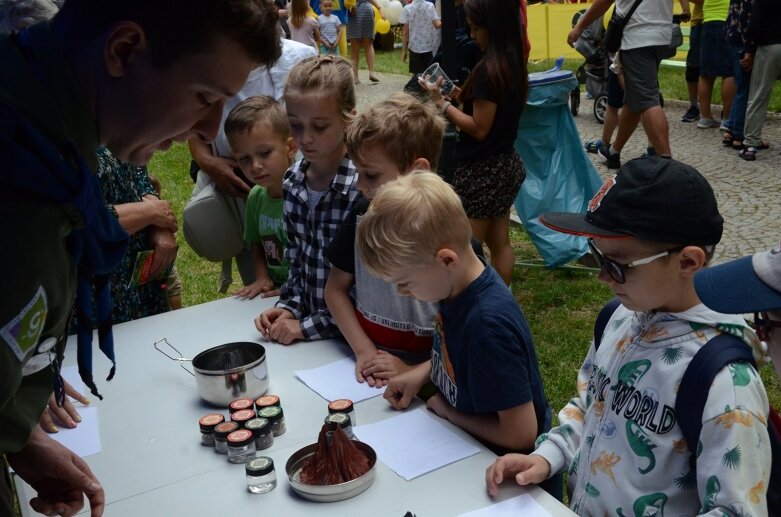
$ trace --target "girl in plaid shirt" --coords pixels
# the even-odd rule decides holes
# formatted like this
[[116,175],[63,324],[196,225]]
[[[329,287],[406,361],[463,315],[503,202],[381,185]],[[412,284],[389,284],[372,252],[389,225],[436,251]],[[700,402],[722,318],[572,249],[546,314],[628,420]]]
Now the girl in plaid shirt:
[[324,254],[358,195],[355,185],[358,173],[346,153],[344,138],[346,128],[356,111],[355,91],[349,62],[337,56],[323,55],[302,60],[289,72],[284,95],[292,137],[304,157],[286,172],[283,183],[284,213],[288,242],[285,257],[289,264],[289,278],[281,287],[280,298],[274,307],[263,312],[254,320],[258,331],[268,338],[285,345],[301,340],[320,339],[340,334],[325,302],[324,290],[331,266]]

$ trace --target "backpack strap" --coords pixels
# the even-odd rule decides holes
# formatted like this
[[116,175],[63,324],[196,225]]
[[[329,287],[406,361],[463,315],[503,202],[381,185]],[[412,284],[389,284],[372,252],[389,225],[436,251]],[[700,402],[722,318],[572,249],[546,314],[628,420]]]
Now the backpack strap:
[[722,333],[711,339],[697,351],[687,367],[680,383],[675,403],[677,420],[688,446],[691,456],[692,467],[696,459],[696,452],[702,426],[702,418],[705,406],[713,380],[717,373],[730,363],[737,362],[747,362],[756,368],[756,364],[749,346],[742,340],[734,335]]
[[603,307],[597,317],[594,328],[594,343],[595,349],[598,349],[606,327],[610,319],[620,304],[620,300],[617,298],[613,298]]

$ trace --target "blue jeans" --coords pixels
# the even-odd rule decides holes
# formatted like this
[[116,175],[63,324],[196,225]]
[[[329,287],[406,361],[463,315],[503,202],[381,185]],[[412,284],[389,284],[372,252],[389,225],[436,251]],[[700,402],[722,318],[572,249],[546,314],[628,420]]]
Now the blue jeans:
[[731,48],[734,59],[734,77],[736,85],[736,93],[728,117],[727,127],[734,140],[743,140],[744,136],[744,127],[750,87],[751,77],[751,71],[747,72],[740,66],[739,62],[743,55],[745,49],[741,46],[732,46]]

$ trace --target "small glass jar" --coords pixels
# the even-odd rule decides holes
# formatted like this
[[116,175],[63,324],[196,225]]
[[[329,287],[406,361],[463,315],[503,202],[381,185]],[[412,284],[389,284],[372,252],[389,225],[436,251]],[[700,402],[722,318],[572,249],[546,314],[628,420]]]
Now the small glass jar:
[[204,416],[199,420],[199,424],[201,435],[201,444],[204,446],[215,446],[214,437],[214,430],[215,426],[225,421],[223,414],[212,413]]
[[247,421],[251,420],[257,416],[254,409],[242,409],[231,414],[231,420],[237,423],[240,428],[244,428]]
[[262,408],[274,406],[281,408],[280,399],[277,395],[265,395],[260,397],[255,400],[255,404],[257,411],[260,411]]
[[356,426],[357,422],[355,414],[353,402],[348,399],[338,399],[333,401],[328,404],[328,410],[329,414],[340,413],[345,413],[349,415],[351,422],[351,426]]
[[215,444],[215,452],[222,454],[228,454],[227,443],[227,437],[233,432],[239,429],[238,423],[231,421],[227,422],[223,422],[215,426],[213,435]]
[[268,457],[258,457],[246,463],[245,468],[247,487],[248,491],[255,494],[259,494],[268,492],[272,490],[276,487],[277,483],[273,460]]
[[352,440],[354,437],[350,418],[348,414],[344,413],[335,413],[327,415],[324,421],[326,425],[330,424],[334,424],[342,428],[347,437]]
[[269,421],[272,431],[274,437],[280,436],[280,435],[285,433],[286,429],[284,415],[281,407],[275,406],[269,406],[260,410],[258,416],[265,418]]
[[232,414],[238,411],[246,409],[254,409],[254,400],[247,398],[241,398],[235,400],[231,402],[229,406],[229,410],[230,414]]
[[239,429],[228,435],[227,439],[228,461],[232,463],[239,463],[243,464],[255,457],[256,448],[255,443],[255,438],[252,432],[246,429]]
[[255,418],[245,422],[245,429],[252,431],[255,438],[256,445],[256,449],[259,450],[267,449],[273,445],[273,432],[268,420],[264,418]]

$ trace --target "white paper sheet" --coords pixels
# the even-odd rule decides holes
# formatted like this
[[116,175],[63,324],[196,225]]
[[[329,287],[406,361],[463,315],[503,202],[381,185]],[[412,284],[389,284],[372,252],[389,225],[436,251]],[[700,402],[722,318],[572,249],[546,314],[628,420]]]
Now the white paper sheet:
[[407,481],[480,452],[479,448],[448,429],[425,409],[417,409],[374,424],[364,425],[354,428],[354,432],[359,439],[373,447],[379,459],[400,476]]
[[[101,452],[101,446],[98,421],[98,411],[96,406],[85,406],[71,399],[82,420],[74,430],[58,425],[59,432],[48,435],[81,457],[92,455]],[[61,376],[77,390],[90,397],[80,377],[76,366],[62,367]]]
[[526,494],[521,495],[487,507],[460,515],[459,517],[514,517],[518,516],[531,517],[551,517],[551,514],[535,501],[532,497]]
[[330,402],[337,399],[348,399],[356,403],[383,394],[384,388],[371,387],[366,383],[359,383],[355,378],[355,360],[351,356],[317,368],[305,370],[299,370],[294,373],[311,389]]

